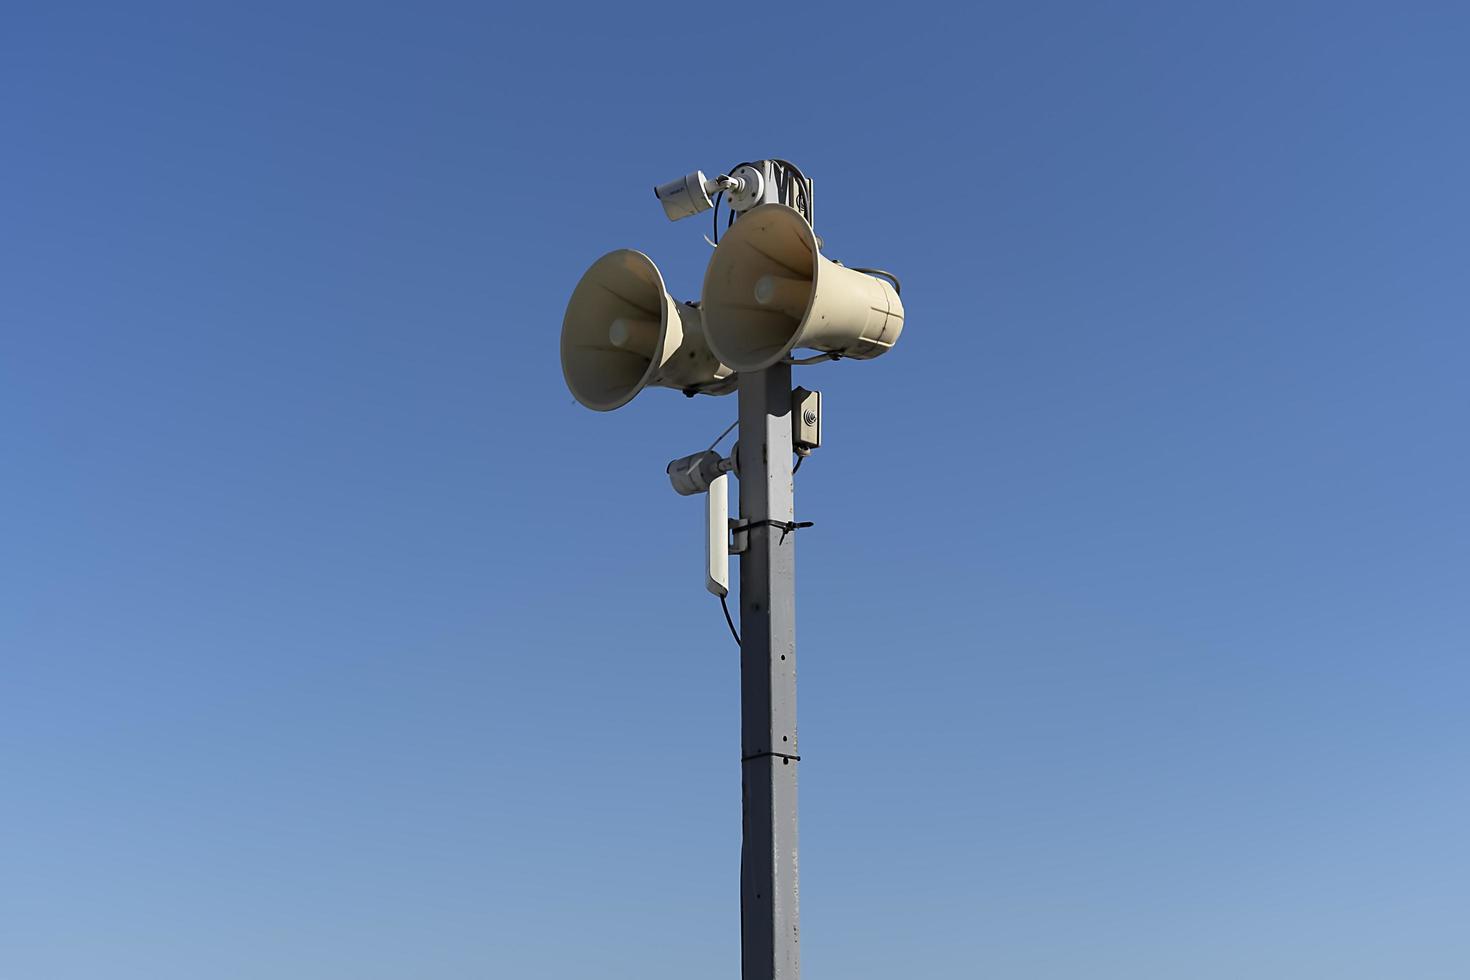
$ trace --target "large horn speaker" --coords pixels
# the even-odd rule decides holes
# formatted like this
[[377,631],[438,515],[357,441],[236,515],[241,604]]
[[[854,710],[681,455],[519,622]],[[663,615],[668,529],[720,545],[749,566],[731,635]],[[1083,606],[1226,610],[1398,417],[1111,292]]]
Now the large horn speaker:
[[672,299],[655,264],[643,253],[624,249],[606,254],[591,266],[576,286],[565,313],[561,337],[561,362],[567,387],[581,404],[597,411],[610,411],[624,405],[648,385],[715,394],[729,393],[735,386],[734,374],[716,359],[705,340],[699,309]]
[[893,347],[903,328],[903,307],[893,286],[881,279],[841,266],[821,255],[815,233],[802,215],[783,204],[763,204],[742,215],[721,239],[708,266],[701,301],[706,337],[715,356],[738,372],[761,370],[778,362],[800,347],[861,359],[877,357]]

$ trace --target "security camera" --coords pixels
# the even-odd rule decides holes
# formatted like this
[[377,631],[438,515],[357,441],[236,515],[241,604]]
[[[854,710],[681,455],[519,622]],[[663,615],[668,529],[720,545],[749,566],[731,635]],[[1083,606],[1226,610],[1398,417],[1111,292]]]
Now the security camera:
[[706,450],[671,462],[665,470],[676,492],[685,496],[703,493],[721,476],[734,468],[734,460],[721,457],[717,452]]
[[758,201],[762,195],[763,181],[759,171],[752,167],[742,166],[732,175],[721,175],[707,180],[702,171],[696,171],[683,177],[655,187],[654,192],[672,222],[713,208],[712,194],[723,192],[730,195],[732,202],[747,200]]
[[704,494],[706,498],[706,561],[705,584],[708,591],[722,598],[728,594],[729,578],[729,533],[731,525],[728,512],[728,474],[736,469],[734,458],[723,458],[714,450],[707,450],[672,461],[666,471],[676,492],[684,496]]

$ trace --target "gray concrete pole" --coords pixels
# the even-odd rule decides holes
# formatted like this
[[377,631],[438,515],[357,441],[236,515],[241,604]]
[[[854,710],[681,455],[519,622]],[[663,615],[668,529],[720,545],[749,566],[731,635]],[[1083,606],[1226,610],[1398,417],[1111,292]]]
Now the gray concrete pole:
[[[792,367],[783,363],[758,372],[741,373],[738,380],[739,437],[737,446],[740,521],[748,526],[746,550],[740,554],[741,724],[743,831],[741,858],[741,924],[742,980],[800,980],[798,850],[795,607],[795,533],[770,524],[793,522]],[[772,163],[764,162],[764,203],[782,203]]]
[[783,364],[739,377],[739,510],[741,520],[749,525],[747,550],[740,555],[741,663],[741,741],[743,796],[743,840],[741,858],[742,980],[799,980],[799,956],[797,770],[795,607],[794,583],[796,534],[761,522],[793,520],[791,366]]

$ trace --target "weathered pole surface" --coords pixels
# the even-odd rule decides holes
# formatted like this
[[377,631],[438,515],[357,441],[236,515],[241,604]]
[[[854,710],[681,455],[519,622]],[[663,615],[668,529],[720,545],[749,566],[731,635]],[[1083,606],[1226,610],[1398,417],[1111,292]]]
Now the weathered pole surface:
[[786,363],[739,377],[739,517],[747,526],[747,548],[740,556],[741,661],[741,755],[743,791],[743,838],[741,862],[742,980],[797,980],[800,973],[797,786],[799,758],[796,720],[795,577],[795,533],[779,526],[793,521],[791,366]]

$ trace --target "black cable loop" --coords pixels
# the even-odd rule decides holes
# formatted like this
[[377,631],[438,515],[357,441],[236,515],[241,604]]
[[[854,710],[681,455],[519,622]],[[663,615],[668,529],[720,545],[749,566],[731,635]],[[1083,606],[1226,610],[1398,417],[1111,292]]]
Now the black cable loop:
[[854,271],[883,278],[889,280],[894,287],[895,293],[901,295],[901,284],[897,276],[884,270],[872,268],[858,267],[853,267],[849,266],[848,268]]

